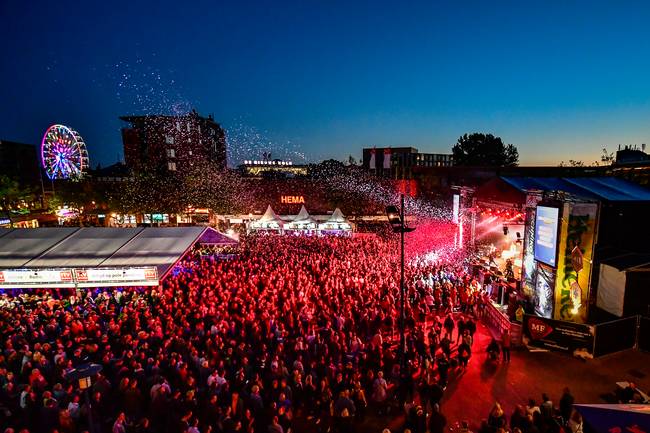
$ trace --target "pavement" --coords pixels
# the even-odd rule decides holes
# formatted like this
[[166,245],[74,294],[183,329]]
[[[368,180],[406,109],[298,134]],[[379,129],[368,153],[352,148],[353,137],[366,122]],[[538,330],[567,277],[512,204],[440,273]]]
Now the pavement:
[[[476,432],[482,419],[486,418],[495,401],[499,402],[509,418],[517,404],[526,404],[531,397],[539,404],[542,393],[546,393],[557,407],[564,388],[568,386],[577,403],[606,403],[616,389],[616,381],[634,381],[644,392],[650,390],[650,353],[630,350],[591,360],[583,360],[555,352],[530,352],[524,348],[512,350],[510,363],[486,363],[486,348],[492,335],[486,326],[479,322],[474,338],[473,355],[466,370],[461,373],[451,373],[450,380],[441,404],[442,413],[446,416],[448,430],[453,429],[459,421],[468,420],[471,430]],[[392,433],[402,432],[403,416],[378,417],[368,414],[367,420],[356,428],[354,432],[381,432],[384,427],[389,427]]]

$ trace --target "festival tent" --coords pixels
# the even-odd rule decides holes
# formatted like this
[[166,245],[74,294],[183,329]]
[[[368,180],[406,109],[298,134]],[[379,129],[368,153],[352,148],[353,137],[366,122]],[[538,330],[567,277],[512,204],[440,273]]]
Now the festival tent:
[[592,428],[589,430],[599,433],[624,432],[646,432],[650,431],[650,405],[644,404],[575,404],[574,407],[582,416],[586,424]]
[[294,217],[292,221],[285,225],[285,228],[290,230],[305,231],[315,230],[317,227],[317,223],[315,219],[309,214],[304,205],[302,205],[300,210],[298,214]]
[[96,287],[158,285],[171,269],[197,241],[206,229],[201,227],[143,228],[107,228],[90,227],[86,228],[53,228],[15,229],[0,232],[0,288],[71,287]]
[[274,231],[281,232],[284,225],[284,221],[280,218],[277,215],[273,210],[269,204],[266,211],[261,218],[255,221],[250,222],[248,227],[249,231]]
[[227,235],[220,232],[212,227],[208,227],[206,231],[202,234],[197,243],[203,245],[216,246],[235,246],[239,244],[237,240]]
[[319,224],[318,226],[320,233],[340,233],[351,232],[351,226],[350,224],[343,214],[341,210],[337,207],[331,216],[324,222]]

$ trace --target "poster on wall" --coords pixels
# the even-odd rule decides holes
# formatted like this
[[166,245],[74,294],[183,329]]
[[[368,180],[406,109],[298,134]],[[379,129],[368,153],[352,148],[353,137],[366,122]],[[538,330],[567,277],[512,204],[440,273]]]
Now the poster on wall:
[[523,258],[522,265],[523,270],[522,274],[523,278],[522,280],[524,289],[530,293],[534,293],[535,287],[536,263],[534,259],[535,217],[536,213],[534,208],[530,208],[526,210],[526,214],[524,234]]
[[582,323],[586,323],[587,317],[593,251],[594,237],[598,207],[597,203],[572,203],[565,205],[565,214],[568,218],[563,218],[559,242],[559,251],[558,266],[555,287],[555,298],[554,319]]
[[538,347],[550,350],[563,352],[584,358],[593,358],[594,334],[594,327],[589,325],[554,320],[535,316],[524,315],[524,344],[531,346]]
[[559,209],[555,207],[538,206],[536,211],[535,228],[534,254],[535,260],[556,268],[557,244],[557,236],[559,216]]
[[556,274],[554,269],[541,263],[537,263],[535,278],[535,287],[533,299],[535,314],[541,317],[551,319],[553,312],[553,300]]

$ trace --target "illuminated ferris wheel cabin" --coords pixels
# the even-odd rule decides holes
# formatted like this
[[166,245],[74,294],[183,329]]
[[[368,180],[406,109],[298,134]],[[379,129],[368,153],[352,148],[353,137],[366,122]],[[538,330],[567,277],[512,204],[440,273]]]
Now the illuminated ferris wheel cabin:
[[79,133],[72,129],[63,125],[56,124],[49,127],[45,133],[42,142],[41,149],[42,165],[48,177],[53,180],[58,179],[78,179],[82,177],[87,170],[89,165],[89,159],[85,143]]

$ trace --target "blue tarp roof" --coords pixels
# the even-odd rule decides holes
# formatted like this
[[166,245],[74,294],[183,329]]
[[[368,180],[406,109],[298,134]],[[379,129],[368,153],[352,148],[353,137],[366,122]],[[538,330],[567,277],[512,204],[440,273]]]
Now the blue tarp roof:
[[521,191],[533,190],[550,191],[561,191],[588,199],[593,199],[601,201],[650,201],[650,190],[631,182],[622,179],[611,177],[581,177],[577,178],[541,177],[502,177],[502,179],[514,187]]

